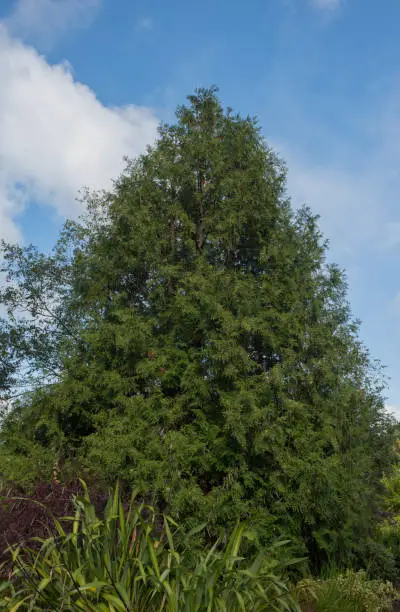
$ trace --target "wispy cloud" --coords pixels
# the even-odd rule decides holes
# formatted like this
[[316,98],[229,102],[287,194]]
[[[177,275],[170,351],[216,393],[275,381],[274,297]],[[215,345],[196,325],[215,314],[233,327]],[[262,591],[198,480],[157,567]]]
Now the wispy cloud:
[[288,193],[296,207],[308,203],[314,212],[321,214],[320,224],[324,233],[330,240],[331,248],[327,257],[346,269],[349,282],[349,293],[355,314],[363,320],[361,334],[374,355],[388,365],[387,374],[391,381],[389,402],[400,419],[400,368],[398,354],[400,339],[400,296],[398,278],[398,268],[400,264],[400,211],[399,207],[400,175],[398,170],[400,158],[400,87],[393,80],[372,102],[354,110],[342,109],[342,118],[347,130],[323,129],[314,116],[299,121],[296,114],[285,111],[290,119],[290,129],[286,129],[286,140],[278,138],[272,143],[288,164]]
[[51,47],[60,36],[68,32],[72,28],[81,28],[88,27],[93,20],[101,4],[101,0],[16,0],[13,10],[5,21],[7,27],[10,34],[44,49]]
[[329,11],[335,11],[342,7],[342,0],[310,0],[310,4],[315,8],[320,10]]
[[328,238],[332,238],[332,245],[335,255],[347,253],[352,250],[359,251],[366,247],[380,250],[386,248],[385,225],[389,223],[386,210],[379,205],[385,198],[385,187],[383,179],[371,171],[372,160],[367,159],[361,168],[351,168],[339,165],[332,165],[308,156],[306,148],[300,148],[288,143],[275,143],[275,147],[284,158],[288,166],[288,193],[295,207],[305,204],[310,205],[314,212],[321,215],[321,226]]
[[137,24],[137,28],[143,31],[149,31],[153,30],[154,24],[153,20],[149,17],[145,17],[141,19],[140,19]]
[[400,314],[400,291],[398,291],[392,300],[390,305],[391,307],[392,312],[398,317]]
[[[400,255],[400,215],[399,208],[400,178],[398,167],[400,156],[400,102],[400,89],[395,85],[375,103],[372,117],[369,110],[360,112],[357,118],[350,114],[347,121],[357,123],[357,138],[345,134],[340,138],[331,129],[323,133],[322,147],[316,135],[313,141],[315,150],[308,146],[311,134],[317,134],[318,129],[312,120],[297,124],[295,118],[292,132],[296,134],[292,139],[274,141],[274,145],[288,164],[288,190],[295,205],[309,203],[313,210],[321,215],[321,223],[324,231],[338,249],[376,256]],[[367,143],[362,149],[358,145],[359,140]]]
[[80,205],[75,199],[80,187],[107,188],[122,169],[124,155],[135,156],[154,140],[158,120],[149,108],[133,106],[111,108],[104,106],[87,86],[74,80],[68,65],[51,65],[33,49],[10,37],[5,27],[0,25],[0,160],[0,237],[12,240],[20,238],[15,218],[31,200],[50,204],[60,215],[73,215],[80,212]]

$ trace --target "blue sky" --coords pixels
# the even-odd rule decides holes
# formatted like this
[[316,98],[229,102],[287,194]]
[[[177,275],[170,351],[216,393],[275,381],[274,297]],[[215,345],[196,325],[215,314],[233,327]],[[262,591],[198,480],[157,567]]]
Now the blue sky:
[[123,155],[137,155],[153,139],[158,120],[172,120],[175,107],[196,87],[218,84],[223,102],[244,114],[257,115],[267,139],[288,163],[288,192],[295,206],[307,202],[321,217],[321,227],[330,241],[329,258],[346,269],[353,313],[362,320],[361,334],[373,356],[385,363],[390,380],[386,403],[400,416],[400,95],[400,3],[393,0],[253,0],[247,3],[223,0],[198,2],[169,0],[1,0],[0,11],[0,236],[50,249],[65,216],[77,216],[83,208],[74,198],[82,185],[98,188],[108,187],[121,168]]

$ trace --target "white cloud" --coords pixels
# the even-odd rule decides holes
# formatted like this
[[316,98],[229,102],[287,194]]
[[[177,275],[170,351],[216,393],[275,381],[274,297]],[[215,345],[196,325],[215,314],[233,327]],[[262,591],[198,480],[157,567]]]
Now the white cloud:
[[105,107],[88,87],[75,81],[67,65],[51,65],[33,49],[11,38],[5,27],[0,25],[0,236],[13,240],[19,236],[15,218],[31,200],[50,204],[60,215],[74,215],[80,212],[80,204],[75,201],[78,190],[84,186],[95,188],[107,188],[122,169],[124,155],[134,156],[143,151],[146,145],[154,140],[158,121],[149,108],[133,106],[113,108]]
[[100,4],[101,0],[17,0],[13,10],[5,22],[11,35],[21,38],[42,48],[49,48],[63,34],[73,28],[87,27],[92,21]]
[[322,10],[333,11],[338,10],[341,6],[342,4],[342,0],[310,0],[311,4],[314,8]]
[[391,414],[398,420],[400,420],[400,406],[387,404],[385,407],[387,412]]

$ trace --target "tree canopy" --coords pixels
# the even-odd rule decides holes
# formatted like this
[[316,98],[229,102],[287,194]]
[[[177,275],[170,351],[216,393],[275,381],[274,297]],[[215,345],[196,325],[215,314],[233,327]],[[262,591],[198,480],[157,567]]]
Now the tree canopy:
[[287,534],[315,560],[329,557],[349,559],[371,532],[382,470],[391,462],[391,424],[384,410],[379,373],[358,337],[358,326],[348,306],[344,273],[326,261],[327,245],[319,231],[317,219],[306,207],[294,213],[286,195],[286,166],[265,142],[256,121],[224,110],[214,89],[200,90],[188,98],[189,104],[178,108],[176,124],[160,126],[157,143],[138,159],[129,162],[110,193],[86,193],[87,214],[77,223],[68,221],[51,256],[45,256],[34,249],[3,245],[3,270],[9,278],[0,296],[10,316],[2,325],[3,353],[0,357],[0,374],[5,392],[10,393],[10,374],[29,379],[29,390],[5,415],[0,435],[0,462],[4,478],[50,474],[55,463],[63,470],[85,469],[110,484],[118,477],[172,515],[193,524],[205,520],[217,530],[247,517],[257,528],[260,539]]

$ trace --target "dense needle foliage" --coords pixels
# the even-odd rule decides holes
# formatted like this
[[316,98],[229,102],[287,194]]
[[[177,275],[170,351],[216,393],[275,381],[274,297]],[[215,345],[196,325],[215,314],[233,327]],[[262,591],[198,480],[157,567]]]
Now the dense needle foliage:
[[[391,424],[384,412],[379,376],[360,341],[346,298],[346,282],[340,269],[326,262],[326,247],[315,218],[307,208],[293,213],[285,193],[285,166],[264,142],[256,121],[224,111],[213,89],[197,91],[177,112],[177,123],[160,127],[158,142],[138,159],[130,162],[110,193],[86,194],[87,213],[80,223],[68,222],[52,255],[46,258],[34,249],[3,245],[4,268],[9,280],[0,297],[12,316],[2,327],[7,342],[15,338],[2,366],[5,389],[11,373],[35,391],[23,396],[8,413],[1,429],[0,462],[4,480],[25,480],[84,469],[109,484],[119,478],[156,506],[189,527],[205,520],[215,534],[245,518],[256,528],[260,545],[275,535],[289,536],[301,554],[307,553],[314,568],[329,560],[345,563],[362,558],[374,529],[374,518],[382,474],[392,460]],[[22,307],[31,317],[17,318]]]

